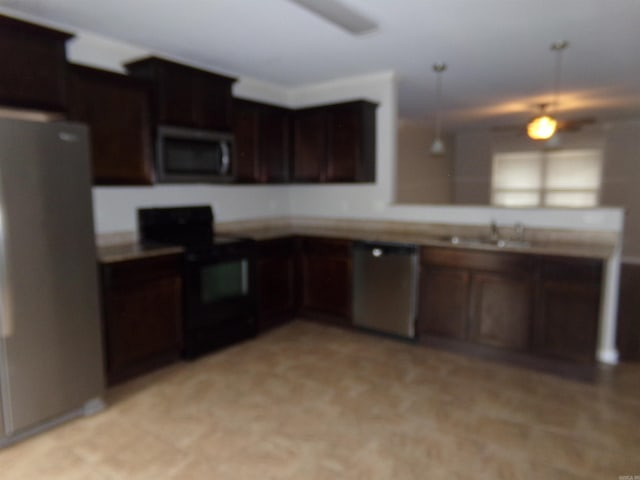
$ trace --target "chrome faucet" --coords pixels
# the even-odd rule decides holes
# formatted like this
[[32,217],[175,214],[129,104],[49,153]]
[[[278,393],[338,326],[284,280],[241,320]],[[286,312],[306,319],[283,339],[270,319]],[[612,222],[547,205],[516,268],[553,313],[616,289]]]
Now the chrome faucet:
[[490,239],[493,241],[499,241],[500,236],[499,231],[499,229],[497,223],[492,219],[490,223]]
[[523,242],[525,241],[525,227],[523,223],[517,222],[514,226],[514,231],[515,237],[514,239],[518,241]]

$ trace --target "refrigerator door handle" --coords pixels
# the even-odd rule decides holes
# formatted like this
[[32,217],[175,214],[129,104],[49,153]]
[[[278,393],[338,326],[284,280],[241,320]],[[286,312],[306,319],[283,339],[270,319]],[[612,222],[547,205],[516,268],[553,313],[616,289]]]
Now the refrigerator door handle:
[[6,235],[4,222],[2,220],[3,216],[3,209],[0,201],[0,339],[10,338],[14,332],[14,325],[10,302],[11,296],[10,288],[8,278],[6,255],[6,246],[5,241]]

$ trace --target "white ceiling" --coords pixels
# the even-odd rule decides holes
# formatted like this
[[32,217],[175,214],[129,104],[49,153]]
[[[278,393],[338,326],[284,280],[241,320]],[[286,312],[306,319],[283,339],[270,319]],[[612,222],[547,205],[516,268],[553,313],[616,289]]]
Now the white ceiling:
[[432,120],[435,107],[435,75],[430,68],[434,62],[445,61],[449,67],[443,78],[445,129],[524,122],[533,115],[536,103],[552,101],[554,56],[548,48],[552,42],[566,39],[572,44],[563,55],[563,73],[558,118],[593,116],[603,119],[640,116],[640,0],[342,0],[379,23],[379,31],[356,37],[286,0],[0,0],[1,8],[69,28],[101,34],[227,74],[252,77],[288,87],[383,70],[395,70],[398,75],[400,116]]

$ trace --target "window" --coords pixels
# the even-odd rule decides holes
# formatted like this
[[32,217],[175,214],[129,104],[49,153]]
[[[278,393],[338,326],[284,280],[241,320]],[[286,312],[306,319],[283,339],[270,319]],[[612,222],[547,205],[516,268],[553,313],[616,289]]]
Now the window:
[[569,149],[556,151],[495,152],[493,159],[491,191],[491,201],[493,205],[513,207],[530,207],[541,206],[564,207],[591,207],[598,206],[602,167],[602,151],[598,149]]

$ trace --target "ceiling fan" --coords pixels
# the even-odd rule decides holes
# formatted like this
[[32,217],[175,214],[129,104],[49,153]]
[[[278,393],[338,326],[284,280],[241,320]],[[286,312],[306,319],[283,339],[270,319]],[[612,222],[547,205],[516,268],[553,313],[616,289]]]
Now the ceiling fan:
[[[584,127],[596,123],[596,117],[581,117],[562,120],[549,117],[546,112],[549,106],[547,103],[538,104],[538,112],[536,116],[527,123],[525,123],[518,125],[505,125],[492,127],[492,130],[498,132],[514,132],[526,135],[531,136],[530,130],[532,122],[541,119],[551,119],[549,120],[542,120],[542,122],[552,121],[556,122],[554,132],[576,132],[580,130]],[[544,125],[540,127],[544,129]],[[551,128],[550,126],[546,128]]]
[[[595,119],[590,117],[580,118],[568,120],[559,120],[550,115],[547,110],[549,103],[542,103],[538,105],[539,111],[538,115],[531,119],[526,126],[517,126],[499,127],[493,130],[499,130],[518,129],[525,133],[533,140],[548,140],[553,137],[556,132],[572,132],[577,131],[585,125],[595,123]],[[550,49],[556,56],[554,95],[553,107],[557,109],[559,93],[559,88],[561,72],[561,60],[562,52],[568,48],[569,42],[565,40],[552,43]]]
[[319,16],[354,35],[359,35],[371,32],[377,29],[378,25],[375,21],[339,0],[289,0],[292,2]]

